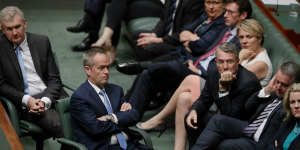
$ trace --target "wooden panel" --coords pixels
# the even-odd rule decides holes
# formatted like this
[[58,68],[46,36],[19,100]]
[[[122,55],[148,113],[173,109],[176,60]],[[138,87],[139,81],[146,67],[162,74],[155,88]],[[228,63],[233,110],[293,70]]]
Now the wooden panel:
[[8,141],[11,148],[11,150],[24,150],[24,148],[20,141],[20,140],[15,131],[13,127],[5,110],[1,102],[0,103],[0,126],[3,132],[4,133],[7,140]]

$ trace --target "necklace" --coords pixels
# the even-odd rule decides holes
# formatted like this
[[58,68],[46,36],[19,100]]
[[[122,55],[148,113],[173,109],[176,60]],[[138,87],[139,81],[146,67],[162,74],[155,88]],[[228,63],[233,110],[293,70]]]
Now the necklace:
[[298,125],[298,123],[296,123],[293,131],[298,134],[299,132],[300,134],[300,129]]

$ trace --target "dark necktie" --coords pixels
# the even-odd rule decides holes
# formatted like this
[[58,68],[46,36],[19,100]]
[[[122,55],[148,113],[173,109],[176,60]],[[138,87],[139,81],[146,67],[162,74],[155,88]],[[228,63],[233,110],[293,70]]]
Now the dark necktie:
[[266,106],[263,112],[261,112],[259,116],[251,123],[244,129],[244,132],[247,136],[252,137],[255,132],[256,132],[259,127],[264,121],[264,120],[268,118],[269,115],[275,108],[280,102],[280,100],[276,99],[274,101]]
[[173,25],[174,17],[173,13],[174,15],[176,8],[176,0],[171,0],[171,3],[170,8],[168,13],[168,17],[167,20],[168,18],[167,23],[168,23],[165,29],[166,33],[168,33],[171,29]]
[[[112,114],[113,112],[112,108],[109,102],[109,100],[104,90],[101,90],[99,93],[100,95],[104,97],[104,104],[106,109],[108,113],[108,114]],[[125,137],[122,133],[118,133],[117,135],[116,133],[116,136],[121,148],[125,150],[126,150],[127,146],[127,143]]]
[[26,72],[24,66],[23,60],[21,55],[20,50],[21,49],[20,46],[17,46],[15,50],[15,51],[18,61],[22,74],[24,83],[24,92],[25,94],[29,94],[28,82],[27,81]]

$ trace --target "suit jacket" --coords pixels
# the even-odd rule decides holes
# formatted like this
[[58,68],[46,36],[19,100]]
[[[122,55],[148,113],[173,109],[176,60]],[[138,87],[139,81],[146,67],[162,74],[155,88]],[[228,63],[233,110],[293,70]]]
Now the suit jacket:
[[245,120],[249,119],[249,110],[246,109],[247,98],[252,94],[257,91],[261,88],[259,81],[254,74],[243,67],[239,65],[237,73],[237,79],[232,82],[231,88],[228,95],[223,97],[219,98],[219,81],[220,75],[216,67],[215,63],[211,63],[208,69],[208,74],[204,88],[199,99],[192,105],[192,109],[197,110],[197,115],[201,116],[205,114],[213,103],[215,102],[221,114],[236,118],[238,119]]
[[155,32],[158,37],[163,37],[164,42],[171,44],[176,45],[180,44],[179,39],[179,33],[183,30],[184,26],[191,24],[195,19],[199,17],[203,10],[204,6],[204,0],[179,0],[179,1],[175,15],[173,22],[173,31],[171,36],[170,36],[165,32],[165,28],[166,28],[168,24],[169,10],[170,12],[171,2],[173,0],[166,0],[163,11],[164,10],[159,22],[153,30],[154,34]]
[[109,98],[114,113],[118,119],[118,124],[114,123],[110,121],[101,121],[97,120],[97,118],[108,114],[106,109],[100,98],[88,81],[86,81],[74,92],[71,98],[71,102],[70,107],[71,117],[74,123],[72,124],[74,129],[74,133],[77,138],[77,141],[87,146],[89,150],[103,149],[107,149],[112,135],[118,133],[122,131],[126,132],[130,138],[138,138],[137,134],[126,127],[133,125],[138,121],[139,115],[134,108],[128,111],[122,112],[119,111],[123,102],[124,102],[123,96],[123,92],[122,88],[116,85],[110,84],[105,85],[105,89],[106,93]]
[[[283,145],[287,137],[294,128],[297,121],[296,118],[293,117],[283,122],[280,127],[275,137],[275,138],[272,143],[269,144],[268,150],[281,150],[283,149]],[[300,136],[297,136],[292,142],[288,149],[289,150],[299,150],[300,148]],[[277,140],[278,144],[278,145],[276,148],[274,145],[274,141]]]
[[[285,112],[283,109],[282,104],[280,104],[274,109],[268,118],[268,119],[266,123],[259,139],[259,144],[263,146],[264,148],[262,149],[264,149],[270,144],[274,144],[274,140],[271,138],[269,137],[274,137],[280,126],[284,117],[285,117]],[[260,114],[268,104],[272,103],[274,100],[278,98],[275,94],[276,93],[272,93],[269,97],[263,98],[258,97],[259,91],[250,96],[249,100],[248,98],[247,109],[255,112],[249,120],[249,123],[253,122]]]
[[198,40],[189,42],[189,48],[191,49],[193,57],[194,56],[200,56],[206,53],[210,50],[209,48],[214,42],[223,37],[223,35],[219,33],[225,33],[224,30],[227,30],[224,19],[224,15],[222,15],[217,18],[210,23],[201,27],[195,32],[195,29],[201,24],[205,21],[207,20],[208,16],[206,12],[203,12],[199,18],[195,20],[192,24],[186,27],[185,26],[185,30],[189,30],[189,31],[197,33],[197,35],[201,38]]
[[[30,33],[26,33],[27,39],[28,44],[34,65],[37,73],[47,87],[44,91],[36,95],[31,95],[36,98],[49,97],[53,103],[58,99],[67,96],[67,95],[62,88],[62,85],[58,69],[54,58],[49,40],[46,36],[39,35]],[[0,95],[5,97],[11,100],[18,107],[16,108],[21,108],[22,104],[22,98],[24,95],[24,83],[21,70],[16,56],[14,48],[12,43],[8,41],[4,34],[3,34],[0,40],[0,76]]]

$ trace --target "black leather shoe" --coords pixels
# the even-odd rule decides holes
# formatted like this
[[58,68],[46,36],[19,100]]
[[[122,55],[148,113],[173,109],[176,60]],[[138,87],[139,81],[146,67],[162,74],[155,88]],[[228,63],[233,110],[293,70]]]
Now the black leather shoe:
[[88,36],[89,37],[87,37],[79,44],[72,47],[72,50],[75,51],[85,51],[90,49],[91,48],[91,44],[95,42],[96,40],[93,39]]
[[88,30],[85,24],[85,21],[82,19],[81,18],[75,26],[70,26],[65,29],[68,31],[74,33],[87,32]]
[[129,62],[127,63],[123,63],[117,64],[116,68],[119,72],[129,75],[135,75],[141,73],[143,70],[143,68],[139,62]]

